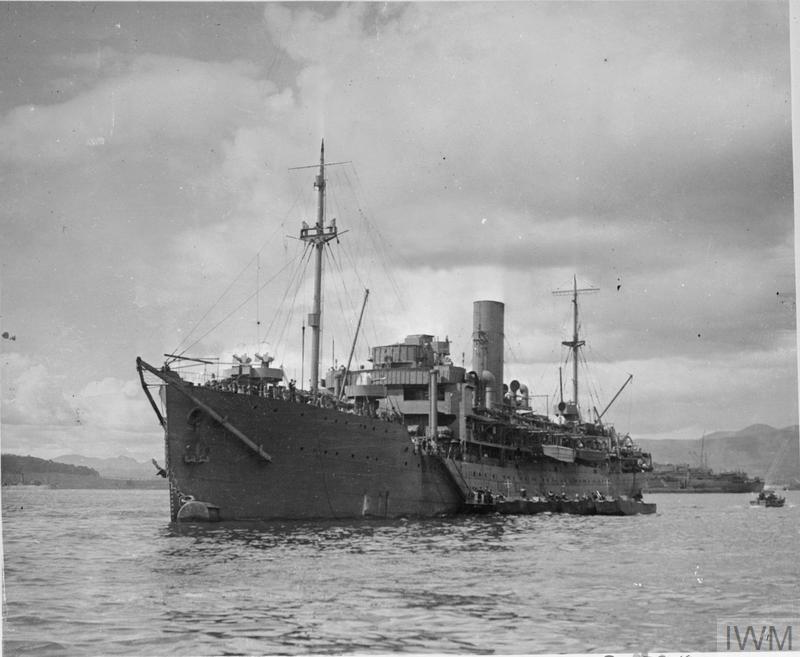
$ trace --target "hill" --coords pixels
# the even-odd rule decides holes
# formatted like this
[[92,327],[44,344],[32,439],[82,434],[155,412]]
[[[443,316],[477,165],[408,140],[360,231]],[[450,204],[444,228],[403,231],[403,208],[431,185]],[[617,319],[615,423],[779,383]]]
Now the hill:
[[155,469],[151,462],[140,462],[126,456],[121,456],[110,458],[89,457],[73,454],[69,454],[57,457],[53,460],[59,463],[89,467],[99,472],[101,476],[111,478],[142,479],[152,479],[155,473]]
[[46,473],[98,478],[100,476],[97,471],[84,465],[77,466],[29,456],[21,456],[10,454],[1,454],[0,459],[0,472],[2,472],[2,479],[4,483],[13,480],[17,483],[33,483],[30,480],[26,482],[26,473],[33,473],[42,474]]
[[644,439],[637,441],[645,450],[650,452],[655,463],[689,464],[693,466],[700,465],[700,456],[702,450],[707,465],[717,472],[741,470],[752,476],[760,477],[770,484],[785,484],[800,483],[800,434],[798,426],[794,426],[778,429],[762,424],[757,424],[738,431],[723,431],[706,434],[705,439],[687,440],[674,439],[648,440]]
[[[154,469],[151,464],[146,474],[150,477],[140,476],[133,477],[127,476],[107,477],[85,464],[73,464],[27,456],[22,456],[11,454],[1,454],[0,473],[2,477],[2,485],[38,485],[56,488],[68,488],[79,489],[88,488],[107,489],[166,488],[168,484],[165,479],[154,476]],[[86,461],[90,462],[94,459],[87,458]]]

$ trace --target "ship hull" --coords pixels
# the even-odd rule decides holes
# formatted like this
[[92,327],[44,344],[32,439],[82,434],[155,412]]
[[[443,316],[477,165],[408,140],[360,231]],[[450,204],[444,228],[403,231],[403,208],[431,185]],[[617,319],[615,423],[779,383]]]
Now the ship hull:
[[461,472],[467,484],[474,490],[486,489],[508,496],[516,496],[520,490],[524,490],[530,495],[545,496],[549,493],[565,494],[570,498],[597,491],[610,496],[634,496],[640,492],[642,478],[641,474],[619,472],[610,462],[593,465],[561,462],[550,458],[529,462],[498,464],[479,462],[464,462],[460,464]]
[[609,463],[587,465],[561,462],[547,458],[526,462],[458,461],[416,448],[402,424],[281,399],[272,399],[188,385],[182,382],[168,382],[162,388],[162,400],[166,408],[166,456],[170,485],[171,518],[177,521],[181,507],[191,500],[209,505],[219,520],[336,519],[367,517],[431,517],[462,512],[471,490],[490,490],[497,494],[545,494],[550,491],[571,496],[597,490],[609,495],[635,495],[640,489],[641,475],[619,472]]
[[644,491],[648,493],[749,493],[760,492],[764,485],[761,480],[738,481],[690,480],[689,481],[656,477],[645,482]]
[[[171,508],[173,520],[187,496],[218,507],[220,520],[237,520],[423,516],[432,516],[459,511],[462,497],[438,458],[415,452],[404,426],[294,402],[223,392],[197,387],[190,389],[191,399],[172,384],[164,387],[167,412],[166,455],[171,487]],[[259,446],[271,458],[269,462],[206,413],[196,402],[213,409]]]

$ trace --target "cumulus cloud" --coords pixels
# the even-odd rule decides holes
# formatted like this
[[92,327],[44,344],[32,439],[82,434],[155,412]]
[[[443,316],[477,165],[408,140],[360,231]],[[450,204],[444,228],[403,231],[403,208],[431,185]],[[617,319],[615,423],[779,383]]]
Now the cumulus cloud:
[[3,355],[3,393],[2,420],[4,424],[17,425],[33,425],[39,427],[70,427],[83,425],[99,431],[110,430],[147,431],[152,429],[149,405],[144,398],[138,381],[131,379],[127,380],[111,377],[89,382],[78,390],[72,390],[68,379],[60,375],[53,375],[51,365],[28,356],[12,352]]
[[4,452],[37,455],[48,459],[68,453],[90,453],[101,456],[129,455],[141,459],[159,455],[163,450],[163,435],[150,406],[144,397],[138,381],[109,377],[88,383],[79,390],[72,390],[67,378],[52,374],[52,365],[17,353],[5,353],[3,359],[2,423],[3,427],[2,444]]
[[3,355],[3,382],[2,415],[3,422],[9,424],[53,425],[69,426],[77,421],[76,414],[64,394],[60,385],[62,377],[53,374],[43,362],[34,362],[32,358],[18,353],[11,352]]

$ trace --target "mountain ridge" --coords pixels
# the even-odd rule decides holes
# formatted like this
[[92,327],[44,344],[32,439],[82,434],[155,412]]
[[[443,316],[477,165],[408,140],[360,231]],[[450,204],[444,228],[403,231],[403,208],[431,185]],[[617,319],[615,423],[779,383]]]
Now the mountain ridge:
[[154,477],[155,469],[150,461],[140,462],[131,457],[124,455],[104,458],[98,457],[90,457],[77,454],[67,454],[52,459],[53,461],[77,466],[87,466],[99,472],[101,476],[111,478],[136,479],[148,479]]
[[642,439],[637,441],[645,451],[649,451],[654,462],[660,464],[687,464],[694,466],[701,466],[701,455],[707,466],[718,472],[727,471],[742,471],[751,476],[761,477],[768,484],[800,484],[800,426],[794,425],[778,429],[765,424],[755,424],[737,431],[717,431],[695,439]]

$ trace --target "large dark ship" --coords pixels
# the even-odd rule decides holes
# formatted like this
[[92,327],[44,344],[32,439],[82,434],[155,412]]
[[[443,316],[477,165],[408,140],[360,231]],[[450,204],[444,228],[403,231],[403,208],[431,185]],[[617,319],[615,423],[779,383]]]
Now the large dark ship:
[[325,220],[325,162],[323,145],[315,186],[319,200],[315,225],[304,224],[298,237],[312,249],[316,260],[313,307],[307,321],[312,333],[310,390],[299,390],[267,356],[255,362],[243,357],[220,376],[194,383],[178,374],[173,355],[161,368],[136,359],[142,385],[165,432],[165,465],[160,473],[169,480],[171,519],[194,518],[243,520],[426,516],[460,513],[482,499],[579,498],[640,500],[644,473],[651,468],[650,457],[602,419],[619,392],[601,414],[594,409],[592,422],[584,419],[578,405],[578,350],[585,344],[578,336],[578,282],[571,289],[574,324],[572,339],[561,343],[569,348],[573,366],[572,400],[559,399],[554,417],[534,411],[527,387],[516,381],[504,384],[504,304],[497,301],[474,301],[472,369],[452,364],[449,341],[426,334],[409,335],[401,342],[372,348],[368,366],[351,370],[350,363],[319,376],[322,253],[340,234],[334,222]]

